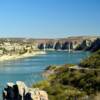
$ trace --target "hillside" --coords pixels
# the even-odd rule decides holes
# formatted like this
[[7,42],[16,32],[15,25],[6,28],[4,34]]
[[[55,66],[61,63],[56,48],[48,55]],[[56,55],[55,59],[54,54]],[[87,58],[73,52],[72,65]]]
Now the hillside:
[[[88,58],[87,59],[90,59],[91,57],[91,61],[87,64],[90,66],[85,66],[85,65],[83,66],[88,68],[75,68],[75,65],[70,65],[54,66],[49,66],[46,70],[47,80],[45,80],[33,85],[33,87],[39,87],[39,88],[44,90],[47,91],[47,92],[49,96],[49,100],[99,100],[100,96],[100,68],[99,70],[100,65],[99,61],[100,55],[97,54],[100,54],[100,51],[99,51],[95,53]],[[95,68],[91,69],[90,70],[91,66],[90,68],[91,65],[95,65],[93,67]],[[86,58],[83,62],[86,63],[87,63],[87,62]],[[94,57],[96,59],[97,63],[94,61]],[[98,55],[99,57],[96,56]]]
[[89,68],[96,68],[100,69],[100,50],[98,50],[98,51],[94,53],[89,57],[80,62],[80,64],[78,64],[82,67]]

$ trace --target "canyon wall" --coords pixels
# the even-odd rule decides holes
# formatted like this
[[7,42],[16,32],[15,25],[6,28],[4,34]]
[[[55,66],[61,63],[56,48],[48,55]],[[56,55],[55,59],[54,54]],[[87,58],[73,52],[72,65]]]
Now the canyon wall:
[[[4,46],[5,47],[9,46],[8,47],[7,49],[12,47],[13,45],[20,46],[20,48],[24,46],[25,47],[30,47],[32,49],[38,50],[36,49],[45,50],[49,50],[47,49],[51,50],[49,49],[54,50],[70,50],[68,49],[75,50],[84,50],[90,47],[91,45],[98,37],[89,37],[81,36],[83,37],[79,36],[81,37],[72,37],[64,38],[48,39],[36,39],[28,38],[30,39],[26,38],[1,38],[0,41],[0,47]],[[14,48],[16,49],[15,46]]]

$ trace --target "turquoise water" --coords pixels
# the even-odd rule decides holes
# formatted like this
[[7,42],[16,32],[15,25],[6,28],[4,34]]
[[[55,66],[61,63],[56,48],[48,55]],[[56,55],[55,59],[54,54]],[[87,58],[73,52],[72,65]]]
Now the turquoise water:
[[34,57],[32,57],[21,59],[9,61],[0,62],[0,91],[1,91],[3,87],[4,87],[6,83],[10,81],[13,82],[17,82],[15,81],[19,80],[23,81],[29,86],[33,85],[31,84],[38,81],[42,79],[43,79],[42,75],[41,75],[45,68],[49,65],[54,64],[58,65],[60,64],[64,64],[71,63],[76,64],[80,62],[80,60],[84,59],[85,57],[89,55],[89,52],[77,52],[69,53],[66,51],[48,51],[47,54],[43,55],[39,55]]

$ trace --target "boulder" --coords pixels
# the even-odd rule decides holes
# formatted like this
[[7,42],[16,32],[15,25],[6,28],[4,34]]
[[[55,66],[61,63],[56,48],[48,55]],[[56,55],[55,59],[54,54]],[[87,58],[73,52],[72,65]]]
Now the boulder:
[[7,83],[7,85],[5,89],[4,87],[3,94],[3,100],[48,100],[48,96],[46,92],[37,88],[28,88],[25,84],[25,83],[21,81],[17,81],[16,84],[12,83]]

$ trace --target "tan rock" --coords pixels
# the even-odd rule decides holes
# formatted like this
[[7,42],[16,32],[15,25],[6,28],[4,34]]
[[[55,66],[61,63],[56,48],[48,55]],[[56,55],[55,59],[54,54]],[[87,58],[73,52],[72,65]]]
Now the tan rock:
[[28,88],[25,84],[25,83],[21,81],[17,81],[16,84],[15,84],[11,82],[7,83],[7,87],[4,89],[3,94],[3,99],[6,100],[48,100],[48,95],[45,91],[41,90],[38,88]]

